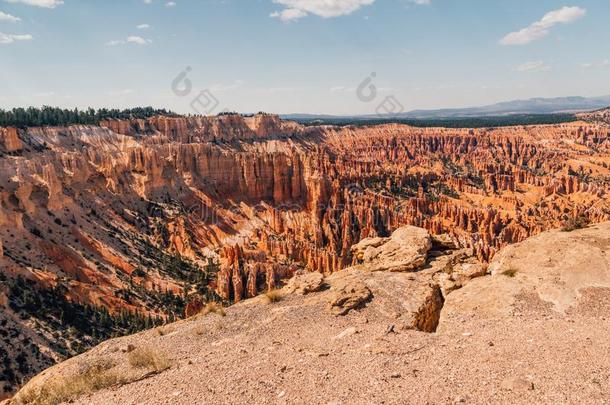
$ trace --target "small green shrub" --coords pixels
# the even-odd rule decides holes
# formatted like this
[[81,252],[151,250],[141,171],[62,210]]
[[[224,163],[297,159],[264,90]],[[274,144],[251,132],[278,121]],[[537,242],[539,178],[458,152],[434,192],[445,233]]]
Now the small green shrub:
[[579,217],[571,218],[566,221],[561,229],[564,232],[569,232],[580,229],[586,228],[589,224],[589,222],[587,218],[583,216],[577,216]]

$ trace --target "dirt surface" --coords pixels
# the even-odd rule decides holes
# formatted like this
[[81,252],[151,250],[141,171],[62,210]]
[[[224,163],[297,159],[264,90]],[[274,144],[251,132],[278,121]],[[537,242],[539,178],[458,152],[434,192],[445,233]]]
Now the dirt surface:
[[152,346],[170,356],[174,365],[169,370],[140,382],[100,392],[76,402],[99,404],[115,403],[136,404],[192,403],[199,400],[208,403],[382,403],[394,404],[407,403],[607,403],[610,399],[610,319],[577,316],[569,317],[546,315],[534,318],[517,315],[507,319],[492,319],[456,324],[451,332],[437,335],[414,331],[387,332],[391,324],[377,322],[366,308],[339,318],[327,314],[320,303],[303,304],[301,297],[291,297],[278,304],[268,305],[262,303],[230,309],[226,317],[212,316],[176,325],[176,331],[163,336],[147,334],[105,344],[106,352],[128,344]]

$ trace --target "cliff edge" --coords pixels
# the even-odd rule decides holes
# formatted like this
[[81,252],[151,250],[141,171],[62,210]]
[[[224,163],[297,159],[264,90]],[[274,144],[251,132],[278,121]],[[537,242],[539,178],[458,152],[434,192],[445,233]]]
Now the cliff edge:
[[449,236],[431,236],[425,229],[401,227],[388,238],[368,238],[351,247],[356,265],[325,277],[319,273],[299,273],[282,288],[224,309],[210,305],[194,317],[142,333],[105,342],[86,353],[46,370],[26,385],[10,403],[58,403],[65,400],[91,404],[120,403],[192,403],[197,400],[212,403],[502,403],[604,403],[610,399],[610,341],[610,222],[575,230],[546,232],[500,251],[487,267],[475,260],[470,249],[458,249]]

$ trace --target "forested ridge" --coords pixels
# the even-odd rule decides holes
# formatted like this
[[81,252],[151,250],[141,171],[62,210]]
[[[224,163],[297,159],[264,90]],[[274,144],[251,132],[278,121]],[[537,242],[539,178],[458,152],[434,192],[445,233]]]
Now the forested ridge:
[[55,107],[45,106],[41,108],[28,107],[30,108],[14,108],[10,110],[6,110],[0,109],[0,127],[16,127],[20,128],[46,126],[89,125],[98,125],[100,121],[107,119],[144,119],[158,115],[176,116],[176,114],[165,109],[156,109],[152,107],[138,107],[127,109],[109,109],[105,108],[97,109],[89,108],[84,110],[74,109],[64,109]]

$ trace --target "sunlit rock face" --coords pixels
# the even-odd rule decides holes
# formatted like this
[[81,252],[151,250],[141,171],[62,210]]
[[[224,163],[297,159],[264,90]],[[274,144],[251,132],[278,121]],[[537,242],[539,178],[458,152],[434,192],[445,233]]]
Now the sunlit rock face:
[[[126,311],[154,317],[180,316],[186,301],[210,299],[202,291],[229,301],[238,301],[279,286],[298,271],[334,273],[355,263],[350,247],[365,238],[386,237],[403,225],[415,225],[435,235],[447,234],[463,248],[471,248],[480,261],[489,261],[498,249],[575,219],[591,222],[610,221],[610,131],[604,123],[580,122],[554,125],[484,129],[415,128],[399,125],[364,127],[304,127],[269,114],[250,117],[229,115],[218,117],[157,117],[146,120],[106,121],[97,126],[74,126],[63,128],[0,129],[0,269],[4,277],[30,279],[41,289],[60,289],[67,300],[106,309],[113,315]],[[51,347],[54,337],[47,335],[37,345]],[[17,327],[32,332],[34,324],[22,323]],[[213,273],[201,275],[210,264],[215,263]]]

